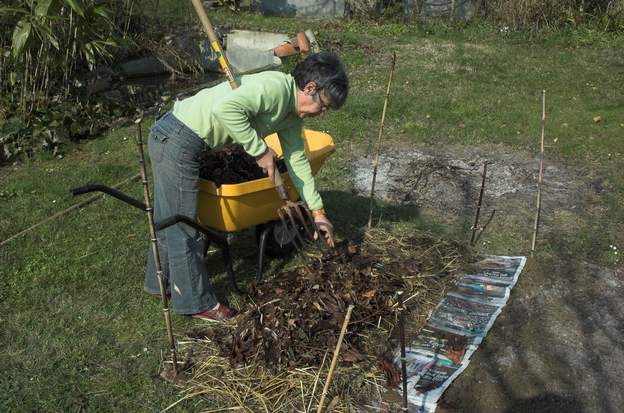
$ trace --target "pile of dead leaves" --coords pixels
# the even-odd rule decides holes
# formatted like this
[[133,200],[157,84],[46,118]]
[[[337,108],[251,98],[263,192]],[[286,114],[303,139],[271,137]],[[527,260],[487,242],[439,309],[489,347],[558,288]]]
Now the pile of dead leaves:
[[[286,367],[319,364],[327,350],[334,348],[349,304],[355,306],[341,352],[341,362],[346,363],[358,362],[366,355],[375,355],[380,351],[368,339],[370,331],[378,329],[382,320],[393,322],[396,313],[397,293],[402,292],[409,294],[422,287],[422,283],[414,282],[421,275],[428,271],[426,259],[410,257],[413,247],[406,250],[396,247],[387,249],[369,248],[365,251],[354,243],[344,242],[322,256],[310,261],[308,265],[282,273],[275,278],[254,287],[251,292],[249,301],[239,317],[235,331],[222,338],[219,343],[223,356],[227,355],[233,364],[258,362],[277,370]],[[444,263],[440,263],[438,278],[444,278],[455,266],[444,269]],[[427,248],[426,242],[419,238],[420,247]],[[415,243],[415,239],[405,241],[406,246]],[[422,291],[422,296],[426,297],[426,291]]]

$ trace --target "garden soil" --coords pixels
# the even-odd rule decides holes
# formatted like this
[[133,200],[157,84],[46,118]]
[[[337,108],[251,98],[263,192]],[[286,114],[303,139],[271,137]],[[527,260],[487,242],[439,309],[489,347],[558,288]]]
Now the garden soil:
[[[469,366],[451,385],[442,398],[437,411],[441,413],[470,412],[565,412],[570,413],[621,412],[624,401],[624,269],[603,267],[579,258],[558,256],[550,258],[529,259],[508,303],[474,356]],[[412,205],[421,210],[430,210],[458,216],[471,224],[481,184],[483,162],[489,161],[481,223],[494,208],[497,212],[487,232],[513,227],[526,229],[528,241],[532,232],[539,159],[527,152],[498,147],[439,146],[385,153],[381,158],[376,184],[376,197],[392,204]],[[544,174],[540,238],[551,244],[557,241],[561,225],[572,225],[600,209],[601,197],[608,188],[600,178],[577,166],[547,159]],[[370,189],[372,159],[362,159],[355,162],[353,185],[355,192],[367,197]],[[509,254],[527,254],[528,244]],[[487,245],[480,245],[480,250],[487,253]]]
[[604,268],[587,262],[571,260],[535,263],[529,260],[507,306],[497,320],[489,334],[473,357],[470,365],[447,390],[438,409],[438,413],[473,412],[491,412],[518,413],[522,412],[611,413],[621,412],[624,405],[624,323],[624,271]]

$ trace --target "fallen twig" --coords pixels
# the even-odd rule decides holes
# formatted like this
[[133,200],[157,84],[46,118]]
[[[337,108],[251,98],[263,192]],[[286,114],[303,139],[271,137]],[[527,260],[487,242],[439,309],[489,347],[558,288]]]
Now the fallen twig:
[[[98,194],[84,200],[80,202],[41,221],[19,232],[0,242],[0,247],[8,243],[14,239],[40,226],[64,215],[74,210],[85,206],[97,200],[103,196],[103,194]],[[130,177],[112,187],[113,189],[117,189],[126,184],[135,180],[139,179],[141,177],[140,173]]]

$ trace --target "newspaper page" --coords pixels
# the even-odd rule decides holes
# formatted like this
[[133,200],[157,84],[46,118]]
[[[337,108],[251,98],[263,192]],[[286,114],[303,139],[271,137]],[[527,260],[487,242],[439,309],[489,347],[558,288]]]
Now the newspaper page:
[[[511,290],[517,281],[526,261],[526,257],[518,256],[487,256],[474,265],[474,272],[460,277],[458,283],[436,307],[427,323],[416,339],[406,345],[406,355],[409,411],[414,412],[431,413],[435,411],[437,402],[451,382],[467,367],[470,357],[476,350],[507,302]],[[394,364],[401,369],[400,348],[395,351]],[[402,385],[397,391],[402,392]]]

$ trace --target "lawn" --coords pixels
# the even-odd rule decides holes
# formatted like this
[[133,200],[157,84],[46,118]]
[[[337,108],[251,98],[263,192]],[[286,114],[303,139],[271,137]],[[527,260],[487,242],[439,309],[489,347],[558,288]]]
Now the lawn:
[[[540,39],[521,33],[499,33],[496,27],[475,24],[467,27],[430,24],[407,28],[397,23],[309,22],[217,12],[213,22],[240,28],[295,32],[302,27],[315,29],[322,46],[340,54],[349,72],[352,92],[343,110],[309,122],[308,127],[330,132],[338,148],[321,171],[318,183],[340,239],[360,235],[367,218],[367,199],[352,194],[349,169],[354,160],[367,155],[377,134],[392,52],[397,52],[396,69],[385,126],[384,149],[439,145],[463,145],[538,152],[542,90],[547,90],[546,159],[571,164],[585,171],[588,180],[599,180],[605,189],[595,206],[569,222],[564,217],[557,243],[540,241],[538,259],[577,257],[606,266],[622,265],[619,257],[609,246],[624,247],[624,138],[624,104],[620,93],[624,70],[623,40],[617,37],[591,37],[587,33],[549,34]],[[0,344],[0,363],[6,369],[0,380],[0,411],[158,411],[177,401],[177,389],[157,376],[166,344],[160,302],[142,292],[147,237],[146,215],[115,200],[106,197],[48,223],[0,247]],[[139,172],[133,127],[123,127],[95,140],[65,148],[63,159],[45,156],[0,168],[0,240],[4,239],[78,202],[67,190],[92,181],[113,185]],[[430,231],[436,235],[457,240],[469,240],[464,217],[432,209],[415,215],[410,209],[381,205],[384,226]],[[496,231],[485,232],[478,251],[501,254],[526,254],[530,248],[531,225],[500,217]],[[244,280],[253,277],[253,233],[240,233],[232,239],[236,271]],[[218,256],[209,255],[208,264],[214,269],[216,286],[235,305],[238,298],[230,292]],[[189,330],[196,322],[174,315],[173,322],[177,335]],[[136,180],[120,189],[141,200],[142,186]],[[193,410],[193,401],[176,406],[177,411]],[[288,262],[271,261],[267,274]],[[144,137],[154,118],[148,116],[143,123]]]

